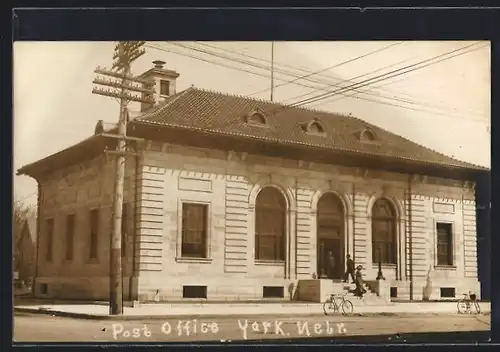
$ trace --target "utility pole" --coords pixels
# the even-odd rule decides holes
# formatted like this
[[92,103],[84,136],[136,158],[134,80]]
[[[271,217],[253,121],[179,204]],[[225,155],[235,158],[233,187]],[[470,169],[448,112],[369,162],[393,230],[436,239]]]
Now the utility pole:
[[[120,112],[117,131],[117,135],[107,135],[107,137],[116,138],[118,142],[116,151],[107,151],[107,153],[116,155],[116,174],[113,207],[112,231],[110,241],[110,276],[109,297],[110,315],[123,315],[123,290],[121,242],[122,238],[121,229],[126,157],[127,153],[127,140],[138,140],[126,136],[128,115],[128,105],[130,101],[152,103],[154,94],[153,82],[142,80],[132,76],[130,71],[131,63],[144,54],[145,50],[141,48],[145,43],[140,41],[128,42],[122,41],[116,45],[113,57],[114,62],[110,71],[98,67],[94,72],[102,76],[106,76],[111,78],[96,77],[92,82],[102,88],[94,87],[92,91],[95,94],[119,99],[120,105]],[[142,93],[140,97],[133,93]]]

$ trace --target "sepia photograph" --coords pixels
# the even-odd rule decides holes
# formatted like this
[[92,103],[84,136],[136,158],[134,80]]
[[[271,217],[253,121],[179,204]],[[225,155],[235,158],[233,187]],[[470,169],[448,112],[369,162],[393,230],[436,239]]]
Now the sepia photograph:
[[491,306],[490,155],[491,46],[489,41],[162,41],[18,41],[13,43],[13,194],[13,342],[18,343],[206,343],[300,343],[316,341],[331,343],[373,343],[488,342]]

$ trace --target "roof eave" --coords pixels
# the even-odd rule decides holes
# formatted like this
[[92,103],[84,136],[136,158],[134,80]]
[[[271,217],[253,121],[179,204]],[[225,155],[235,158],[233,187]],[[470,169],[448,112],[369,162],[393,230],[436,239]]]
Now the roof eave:
[[88,157],[92,156],[94,151],[102,146],[104,150],[106,143],[105,138],[102,134],[98,134],[84,140],[49,156],[21,167],[17,170],[16,175],[25,175],[33,178],[37,180],[42,172],[53,169],[48,166],[54,165],[56,169],[60,166],[62,166],[76,163],[82,160],[88,159]]
[[[466,166],[455,165],[439,163],[427,162],[410,159],[397,158],[389,156],[375,155],[360,152],[352,150],[345,150],[330,148],[323,148],[300,144],[302,143],[283,142],[279,142],[280,145],[285,145],[291,147],[304,147],[308,149],[320,149],[325,152],[340,153],[345,153],[364,158],[370,158],[374,160],[379,160],[391,163],[396,163],[412,165],[416,167],[430,168],[438,170],[457,172],[463,172],[468,174],[475,173],[490,173],[489,169],[471,164]],[[143,120],[134,120],[133,123],[150,127],[174,130],[183,130],[187,132],[196,133],[209,134],[215,136],[221,136],[240,139],[248,141],[254,140],[260,143],[273,143],[262,138],[256,137],[247,137],[221,132],[202,129],[194,129],[189,126],[178,126],[170,125]]]

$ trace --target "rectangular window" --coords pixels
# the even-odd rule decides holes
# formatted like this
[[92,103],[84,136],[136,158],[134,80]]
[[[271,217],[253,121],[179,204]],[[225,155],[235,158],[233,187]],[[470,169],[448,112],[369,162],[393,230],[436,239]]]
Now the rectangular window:
[[122,207],[122,213],[121,234],[121,239],[122,237],[121,244],[121,249],[122,257],[126,256],[127,245],[128,233],[128,204],[124,203]]
[[53,255],[53,247],[54,227],[54,220],[52,217],[51,219],[47,219],[46,226],[46,241],[47,239],[46,246],[46,260],[48,261],[52,261]]
[[160,83],[160,95],[165,96],[169,96],[170,94],[170,82],[166,80],[161,80]]
[[203,258],[207,258],[207,235],[208,231],[207,227],[208,209],[208,205],[204,204],[182,203],[182,236],[181,255],[182,257]]
[[89,258],[92,259],[97,259],[98,255],[98,243],[99,221],[99,209],[94,209],[90,211],[90,229]]
[[449,266],[453,265],[453,243],[452,228],[452,224],[448,223],[436,223],[437,237],[437,265]]
[[66,260],[72,260],[73,258],[74,239],[75,223],[75,214],[71,214],[67,216],[66,221]]

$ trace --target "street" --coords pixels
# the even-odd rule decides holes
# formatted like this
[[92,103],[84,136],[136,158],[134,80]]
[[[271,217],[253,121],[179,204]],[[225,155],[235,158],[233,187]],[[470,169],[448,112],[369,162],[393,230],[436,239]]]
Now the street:
[[247,319],[241,319],[226,317],[210,320],[181,320],[177,319],[136,321],[85,320],[37,314],[16,313],[14,320],[14,342],[183,342],[200,341],[227,342],[232,341],[307,338],[311,339],[318,338],[344,339],[351,335],[350,341],[367,336],[377,336],[388,335],[387,340],[405,340],[405,334],[449,332],[476,332],[485,336],[490,329],[490,316],[480,315],[453,316],[449,315],[422,315],[396,317],[392,316],[350,317],[335,316],[291,317],[254,317]]

